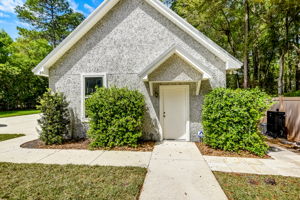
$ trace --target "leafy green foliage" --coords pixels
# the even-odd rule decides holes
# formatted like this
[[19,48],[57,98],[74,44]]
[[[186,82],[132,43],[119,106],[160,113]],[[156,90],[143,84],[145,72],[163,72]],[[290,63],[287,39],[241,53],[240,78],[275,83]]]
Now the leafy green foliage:
[[6,32],[0,30],[0,110],[10,110],[34,108],[36,105],[38,97],[42,95],[46,90],[49,81],[44,77],[36,76],[32,73],[32,69],[56,46],[84,19],[83,15],[72,10],[67,0],[54,0],[50,1],[38,0],[27,0],[24,4],[16,7],[16,12],[20,20],[31,25],[34,29],[29,29],[18,27],[20,37],[13,41]]
[[126,145],[136,147],[138,141],[142,135],[142,124],[143,120],[145,103],[143,95],[139,92],[135,90],[133,91],[126,88],[119,88],[114,87],[110,88],[97,88],[96,92],[91,97],[86,100],[86,108],[88,116],[90,119],[89,123],[90,127],[88,131],[88,136],[92,139],[91,144],[92,147],[107,147],[122,146]]
[[[277,84],[279,73],[279,59],[283,54],[285,67],[284,72],[284,92],[290,91],[299,90],[300,86],[300,49],[299,44],[300,10],[299,0],[248,0],[249,10],[249,26],[247,52],[249,56],[248,63],[249,84],[250,88],[260,87],[270,94],[277,94]],[[245,24],[245,1],[221,0],[208,1],[206,0],[163,0],[178,14],[185,19],[192,25],[230,53],[238,59],[243,60],[246,44],[244,43],[246,35],[244,30]],[[227,86],[231,88],[241,87],[243,78],[243,68],[236,74],[228,76]]]
[[30,25],[34,27],[33,34],[30,34],[30,30],[24,30],[24,28],[19,28],[20,32],[28,35],[32,35],[36,36],[40,35],[42,39],[43,38],[47,39],[53,47],[57,46],[63,39],[67,37],[69,33],[79,25],[84,18],[83,14],[73,11],[69,4],[67,0],[53,0],[49,1],[39,0],[26,0],[23,6],[17,6],[15,10],[20,20],[30,24]]
[[297,91],[285,93],[284,96],[289,97],[300,97],[300,90],[297,90]]
[[0,110],[10,110],[30,108],[34,108],[36,104],[38,97],[44,93],[46,89],[48,82],[46,78],[34,75],[31,70],[51,51],[51,47],[46,40],[42,39],[33,40],[25,38],[19,38],[14,42],[7,47],[11,52],[5,63],[0,64]]
[[48,91],[44,93],[40,100],[40,104],[36,107],[42,111],[42,117],[38,121],[38,122],[42,129],[40,135],[40,139],[46,143],[44,144],[61,144],[68,135],[69,134],[70,120],[70,114],[68,108],[69,103],[66,101],[65,97],[62,93],[52,92],[49,88]]
[[10,53],[11,53],[9,47],[9,46],[13,41],[11,37],[3,30],[0,30],[0,65],[2,62],[2,64],[6,62]]
[[271,100],[269,96],[257,89],[245,90],[238,89],[236,90],[220,88],[217,88],[205,96],[202,115],[202,121],[204,128],[204,142],[213,148],[224,149],[222,150],[233,151],[245,150],[261,156],[265,154],[268,148],[264,141],[264,136],[259,132],[258,127],[259,121],[271,104]]

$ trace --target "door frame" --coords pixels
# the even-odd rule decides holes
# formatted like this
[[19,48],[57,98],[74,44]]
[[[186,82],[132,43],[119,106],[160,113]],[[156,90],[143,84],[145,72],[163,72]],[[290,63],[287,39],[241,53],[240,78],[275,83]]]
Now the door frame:
[[186,92],[185,93],[185,100],[186,106],[185,104],[186,110],[185,114],[186,128],[186,141],[190,141],[190,115],[189,117],[190,112],[189,89],[189,85],[160,85],[159,88],[159,118],[161,126],[162,135],[162,139],[164,139],[164,125],[163,114],[164,90],[168,89],[169,88],[184,88]]

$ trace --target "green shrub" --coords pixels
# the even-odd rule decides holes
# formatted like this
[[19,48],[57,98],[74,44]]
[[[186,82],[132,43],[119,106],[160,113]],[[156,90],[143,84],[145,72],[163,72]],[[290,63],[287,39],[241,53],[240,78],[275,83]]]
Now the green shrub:
[[260,156],[265,155],[268,149],[268,147],[264,141],[264,136],[258,131],[258,123],[271,104],[271,99],[267,94],[257,89],[246,90],[238,89],[235,90],[222,88],[217,88],[205,96],[202,115],[202,119],[204,130],[204,142],[213,148],[221,149],[225,150],[238,152],[240,150],[246,150]]
[[119,88],[114,87],[110,88],[97,88],[96,92],[91,97],[86,100],[86,111],[89,118],[90,118],[89,125],[88,135],[91,140],[91,147],[107,147],[122,146],[126,145],[136,147],[138,142],[142,135],[142,124],[143,120],[145,103],[143,95],[139,92],[130,90],[126,88]]
[[37,121],[41,127],[40,139],[46,143],[44,144],[61,144],[68,135],[69,133],[70,119],[70,115],[68,109],[69,104],[66,100],[64,95],[61,93],[52,92],[49,88],[48,91],[44,93],[42,97],[39,101],[40,105],[36,107],[42,111],[42,117]]
[[284,94],[285,97],[300,97],[300,90],[295,90],[297,91],[289,92]]

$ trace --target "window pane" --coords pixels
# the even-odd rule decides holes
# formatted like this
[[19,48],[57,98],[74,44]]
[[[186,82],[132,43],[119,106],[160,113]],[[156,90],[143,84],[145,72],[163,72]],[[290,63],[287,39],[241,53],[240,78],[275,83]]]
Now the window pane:
[[96,86],[101,87],[103,87],[103,77],[86,77],[85,80],[85,95],[89,95],[94,92],[95,92],[96,88]]

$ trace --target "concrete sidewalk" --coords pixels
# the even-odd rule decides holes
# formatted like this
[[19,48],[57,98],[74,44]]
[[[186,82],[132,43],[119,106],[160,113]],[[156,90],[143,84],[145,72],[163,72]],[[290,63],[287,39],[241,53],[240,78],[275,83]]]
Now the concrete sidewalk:
[[185,199],[218,200],[227,199],[227,198],[201,154],[194,143],[186,142],[165,141],[160,144],[155,146],[149,165],[148,170],[140,198],[142,200],[180,200]]
[[37,121],[40,117],[40,115],[38,114],[34,114],[32,115],[14,116],[15,117],[0,118],[0,133],[23,133],[27,135],[25,136],[32,136],[37,138],[38,136],[38,132],[37,134],[36,127],[38,126],[38,122]]
[[31,149],[21,148],[20,145],[28,141],[33,140],[38,138],[38,134],[36,130],[39,115],[35,114],[36,115],[28,115],[5,118],[0,118],[0,133],[24,133],[26,136],[21,137],[0,142],[0,162],[29,163],[61,164],[75,164],[98,165],[123,166],[135,166],[147,168],[152,152],[142,152],[120,151],[98,151],[82,150],[38,149]]
[[291,176],[296,177],[300,177],[300,155],[286,150],[282,148],[277,147],[277,151],[271,152],[268,154],[273,158],[267,159],[244,158],[236,157],[231,157],[209,156],[203,156],[212,170],[215,171],[229,172],[244,173],[255,174],[274,175]]

